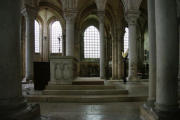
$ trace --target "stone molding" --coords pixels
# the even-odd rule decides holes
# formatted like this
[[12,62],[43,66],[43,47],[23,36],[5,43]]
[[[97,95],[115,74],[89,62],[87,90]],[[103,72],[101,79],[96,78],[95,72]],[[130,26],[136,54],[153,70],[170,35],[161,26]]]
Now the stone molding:
[[32,120],[39,119],[40,117],[40,106],[37,104],[27,104],[27,102],[25,98],[23,97],[18,97],[16,98],[0,99],[0,119],[5,120]]
[[178,105],[179,104],[171,105],[164,104],[160,104],[156,102],[155,103],[155,107],[156,111],[163,111],[161,112],[165,111],[163,112],[169,111],[170,112],[174,112],[179,110]]
[[23,104],[26,104],[27,101],[22,97],[18,97],[16,98],[12,98],[4,99],[0,99],[0,109],[7,110],[7,111],[12,109],[16,109]]

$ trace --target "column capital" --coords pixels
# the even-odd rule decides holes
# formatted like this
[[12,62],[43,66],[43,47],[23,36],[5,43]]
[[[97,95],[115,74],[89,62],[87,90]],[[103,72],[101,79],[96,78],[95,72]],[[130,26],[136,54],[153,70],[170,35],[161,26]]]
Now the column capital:
[[95,0],[95,2],[97,6],[98,10],[103,10],[101,11],[105,10],[106,5],[107,1],[108,0]]
[[97,15],[98,17],[99,23],[104,23],[105,13],[105,11],[97,11]]
[[26,7],[21,10],[21,12],[25,17],[29,17],[34,18],[37,16],[37,9],[34,7],[27,5],[26,6]]
[[64,15],[66,22],[74,22],[78,12],[77,10],[66,10],[65,12],[64,10]]
[[137,23],[137,19],[139,18],[140,12],[141,11],[135,10],[130,10],[128,11],[127,11],[125,16],[126,20],[127,21],[129,25],[136,25]]

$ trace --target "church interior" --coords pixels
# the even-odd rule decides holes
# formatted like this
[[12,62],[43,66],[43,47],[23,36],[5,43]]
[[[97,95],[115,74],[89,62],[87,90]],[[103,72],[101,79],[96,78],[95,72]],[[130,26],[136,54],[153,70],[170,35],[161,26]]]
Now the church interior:
[[180,16],[180,0],[6,0],[4,1],[0,0],[0,57],[0,120],[180,120]]

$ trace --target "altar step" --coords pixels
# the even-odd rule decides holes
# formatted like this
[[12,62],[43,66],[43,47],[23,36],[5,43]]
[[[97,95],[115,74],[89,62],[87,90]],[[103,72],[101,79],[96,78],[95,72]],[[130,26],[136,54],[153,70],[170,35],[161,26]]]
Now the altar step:
[[128,90],[127,90],[120,88],[115,87],[117,86],[111,85],[106,86],[104,85],[63,85],[51,84],[46,87],[46,90],[43,91],[42,94],[38,95],[28,95],[26,96],[29,102],[78,102],[82,103],[101,102],[129,102],[144,101],[148,98],[145,96],[131,96],[128,94]]
[[56,95],[30,95],[26,97],[29,102],[47,102],[51,103],[58,102],[69,102],[86,103],[90,103],[107,102],[129,102],[146,101],[147,99],[147,97],[145,96],[136,96],[120,95],[87,95],[89,96],[85,95],[60,95],[62,96]]
[[104,81],[102,80],[86,80],[82,81],[78,80],[77,81],[73,81],[72,84],[75,85],[104,85]]
[[47,86],[46,89],[47,90],[103,90],[112,89],[116,89],[116,86],[110,85],[112,86],[98,85],[61,85],[55,84],[51,84]]
[[116,89],[108,89],[110,90],[106,89],[108,90],[45,90],[43,91],[43,95],[115,95],[124,94],[128,94],[128,90]]

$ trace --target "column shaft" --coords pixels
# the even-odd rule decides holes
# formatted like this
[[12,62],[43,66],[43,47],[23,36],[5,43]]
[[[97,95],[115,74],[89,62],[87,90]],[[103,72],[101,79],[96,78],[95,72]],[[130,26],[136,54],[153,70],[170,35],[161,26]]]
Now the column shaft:
[[122,61],[122,42],[123,38],[121,34],[119,34],[118,45],[118,78],[119,80],[122,79],[123,75],[122,70],[123,72],[122,67],[123,61],[122,63],[123,59]]
[[101,20],[99,27],[100,31],[100,78],[103,79],[105,78],[105,48],[104,33],[104,24]]
[[179,23],[178,27],[179,26],[178,30],[179,28],[179,71],[178,78],[180,83],[180,17],[178,21],[179,21],[178,25]]
[[129,53],[128,51],[129,57],[129,67],[128,76],[128,80],[137,80],[137,37],[136,28],[136,24],[137,16],[132,15],[132,17],[130,13],[128,23],[129,24],[128,29],[129,27]]
[[29,16],[26,17],[26,79],[28,80],[32,80],[33,78],[33,61],[34,45],[34,19],[33,17],[29,15]]
[[156,28],[156,33],[157,63],[157,85],[156,106],[156,110],[161,111],[173,111],[178,109],[178,101],[177,103],[178,97],[177,89],[178,87],[178,80],[177,78],[178,74],[179,54],[179,48],[178,31],[177,16],[176,5],[176,1],[172,0],[155,0]]
[[116,79],[116,73],[115,66],[116,66],[115,61],[115,57],[116,53],[115,55],[116,49],[115,51],[116,46],[115,48],[116,44],[116,42],[114,38],[113,37],[112,44],[112,78],[113,80]]
[[21,18],[20,11],[20,7],[21,3],[20,0],[7,0],[5,1],[0,1],[0,13],[3,17],[3,19],[0,19],[1,24],[0,25],[0,35],[2,39],[0,42],[1,47],[0,48],[0,57],[1,55],[0,64],[0,119],[3,120],[34,120],[38,118],[40,114],[39,107],[35,106],[28,106],[25,100],[22,96],[21,85],[21,79],[20,50],[20,16]]
[[65,56],[66,54],[66,35],[63,35],[63,37],[62,41],[63,39],[62,44],[63,46],[62,51],[62,55]]
[[153,106],[156,98],[156,36],[155,19],[155,0],[148,0],[148,20],[149,42],[149,92],[148,101],[151,106]]
[[49,43],[48,30],[49,28],[47,24],[48,24],[47,21],[47,20],[46,18],[43,24],[44,29],[43,30],[43,34],[42,47],[42,58],[43,62],[45,62],[49,61],[49,54],[51,50],[49,50]]
[[74,20],[66,20],[66,56],[74,56]]
[[[0,102],[3,98],[4,99],[19,97],[21,94],[20,74],[20,35],[19,37],[20,33],[20,2],[19,0],[15,0],[13,3],[11,0],[7,0],[6,2],[2,1],[0,3],[0,14],[4,16],[2,20],[1,18],[0,21],[2,24],[0,24],[0,33],[1,37],[0,44],[1,45],[0,50],[0,57],[1,55],[0,64],[0,95]],[[8,11],[8,8],[12,8],[10,9]]]
[[119,43],[118,38],[118,34],[116,34],[116,39],[115,52],[115,78],[117,81],[118,77],[118,54],[119,52],[118,49],[119,51],[118,46],[118,41]]

